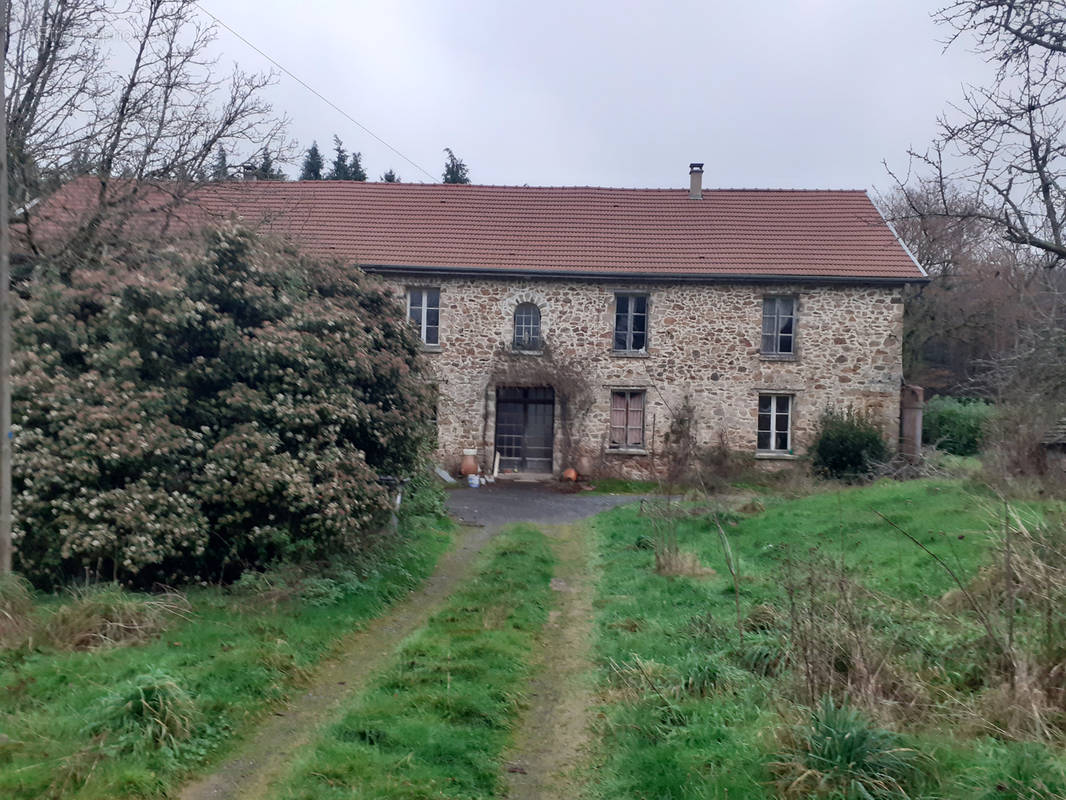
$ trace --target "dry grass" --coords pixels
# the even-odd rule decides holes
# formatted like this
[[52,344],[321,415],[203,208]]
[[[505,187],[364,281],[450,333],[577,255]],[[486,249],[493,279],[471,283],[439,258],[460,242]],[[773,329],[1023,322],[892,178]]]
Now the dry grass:
[[675,547],[671,548],[657,548],[655,554],[655,570],[657,574],[668,577],[711,577],[717,573],[711,568],[703,566],[697,554],[693,552],[681,550]]
[[46,636],[57,649],[82,650],[100,647],[127,645],[145,641],[163,631],[176,618],[187,619],[191,606],[181,593],[171,592],[150,596],[132,595],[116,584],[101,584],[73,589],[71,601],[59,607],[46,623],[45,630]]
[[4,646],[20,640],[30,629],[32,624],[30,616],[33,606],[33,598],[31,586],[21,577],[13,573],[0,576],[0,646]]
[[905,800],[910,796],[908,784],[916,777],[917,752],[903,745],[902,740],[896,733],[878,727],[871,720],[849,705],[836,703],[827,695],[812,712],[807,723],[787,726],[779,731],[779,753],[777,759],[767,764],[775,776],[779,793],[786,798],[832,797]]

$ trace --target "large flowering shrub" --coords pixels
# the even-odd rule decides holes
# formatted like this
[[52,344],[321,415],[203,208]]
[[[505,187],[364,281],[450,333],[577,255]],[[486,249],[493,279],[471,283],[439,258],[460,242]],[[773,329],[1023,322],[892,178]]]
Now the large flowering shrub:
[[433,390],[418,374],[418,344],[390,296],[354,269],[311,262],[286,249],[264,244],[246,232],[230,229],[209,234],[206,244],[149,252],[51,277],[45,264],[17,289],[14,404],[16,568],[43,586],[89,572],[134,583],[229,578],[251,565],[367,549],[387,512],[388,498],[377,477],[413,472],[426,446]]

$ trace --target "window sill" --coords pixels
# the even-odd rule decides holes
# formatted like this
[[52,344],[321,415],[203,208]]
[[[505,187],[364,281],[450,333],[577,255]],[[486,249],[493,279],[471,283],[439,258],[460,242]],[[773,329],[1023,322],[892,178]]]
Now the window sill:
[[512,345],[511,352],[517,355],[538,356],[543,355],[544,351],[543,348],[529,348],[513,347]]
[[759,355],[760,360],[775,362],[794,362],[799,360],[796,354],[783,354],[761,353]]
[[758,460],[786,460],[791,461],[798,460],[801,456],[784,451],[757,451],[754,457]]
[[609,455],[648,455],[648,450],[641,448],[606,448],[605,453]]
[[651,358],[650,354],[646,351],[634,351],[612,350],[610,354],[614,357],[623,358]]
[[442,347],[438,344],[429,344],[423,343],[421,346],[421,351],[425,353],[438,353],[442,352]]

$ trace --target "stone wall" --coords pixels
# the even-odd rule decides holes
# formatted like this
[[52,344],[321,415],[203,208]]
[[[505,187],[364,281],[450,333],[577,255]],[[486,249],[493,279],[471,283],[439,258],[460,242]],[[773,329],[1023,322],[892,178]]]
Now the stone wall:
[[[713,445],[724,439],[730,448],[755,453],[758,397],[761,392],[794,396],[792,422],[794,454],[804,453],[820,412],[828,405],[851,405],[875,416],[893,447],[898,437],[903,308],[899,288],[795,285],[640,283],[547,279],[437,278],[388,276],[387,281],[401,295],[409,287],[441,287],[440,345],[426,350],[440,388],[438,458],[447,467],[457,466],[463,448],[477,447],[481,465],[490,470],[494,451],[496,386],[556,384],[554,467],[558,472],[582,457],[598,471],[645,477],[662,467],[663,439],[674,414],[688,396],[694,409],[694,430],[699,445]],[[623,388],[646,391],[646,453],[613,453],[607,447],[611,390]],[[623,356],[612,351],[615,292],[646,292],[650,298],[647,354]],[[760,355],[763,296],[791,294],[798,298],[795,357],[772,357]],[[539,306],[546,354],[512,354],[513,310],[524,301]]]

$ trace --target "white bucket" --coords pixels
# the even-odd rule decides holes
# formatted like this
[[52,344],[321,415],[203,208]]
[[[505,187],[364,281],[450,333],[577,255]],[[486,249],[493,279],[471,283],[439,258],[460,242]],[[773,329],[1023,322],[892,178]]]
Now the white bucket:
[[469,488],[478,488],[480,484],[480,480],[478,474],[472,474],[467,476],[468,484]]

